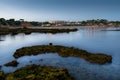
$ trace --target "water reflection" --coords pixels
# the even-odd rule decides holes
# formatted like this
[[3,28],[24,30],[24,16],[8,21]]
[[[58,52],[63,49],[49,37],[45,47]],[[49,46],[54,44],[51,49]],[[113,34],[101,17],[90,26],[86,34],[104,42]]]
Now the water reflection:
[[[22,34],[14,35],[15,36],[10,35],[0,36],[0,38],[4,40],[5,41],[0,41],[0,65],[2,65],[2,66],[6,63],[11,61],[14,60],[13,53],[18,49],[25,46],[41,45],[46,44],[53,43],[53,45],[60,45],[73,47],[81,49],[84,49],[90,52],[99,53],[105,53],[111,55],[112,55],[113,59],[112,64],[101,65],[93,64],[83,60],[83,59],[71,57],[65,58],[58,56],[60,55],[54,54],[46,54],[35,56],[26,56],[19,59],[18,60],[20,63],[18,67],[16,67],[18,68],[27,64],[31,64],[34,63],[44,65],[50,65],[60,67],[66,67],[73,76],[76,77],[77,80],[112,80],[120,80],[120,42],[119,44],[120,38],[120,32],[118,31],[102,31],[99,29],[91,29],[93,30],[87,29],[83,29],[76,32],[65,33],[57,34],[51,34],[33,33],[29,35]],[[5,72],[9,72],[15,70],[16,68],[10,67],[2,67],[2,68]],[[42,57],[43,61],[39,61]],[[31,63],[29,62],[32,61]]]

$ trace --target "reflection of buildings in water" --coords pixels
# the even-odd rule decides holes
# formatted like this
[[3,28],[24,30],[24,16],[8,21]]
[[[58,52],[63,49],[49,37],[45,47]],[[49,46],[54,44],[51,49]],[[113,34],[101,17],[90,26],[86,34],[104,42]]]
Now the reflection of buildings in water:
[[22,33],[21,33],[17,35],[16,34],[15,39],[19,39],[24,40],[26,36],[26,34]]
[[[81,33],[79,32],[73,33],[75,32],[70,32],[69,34],[68,32],[69,38],[70,41],[74,41],[74,39],[80,38],[81,37]],[[77,37],[78,38],[76,38],[76,37]]]
[[[100,29],[96,28],[98,29],[94,28],[90,29],[92,28],[90,28],[86,30],[87,33],[85,34],[89,37],[92,37],[97,35],[98,36],[102,35],[103,37],[105,37],[107,32],[106,31],[102,31],[102,28],[98,28]],[[103,35],[101,34],[105,34]]]
[[52,42],[52,39],[53,35],[54,34],[50,33],[48,35],[50,43]]
[[87,36],[90,37],[94,36],[95,30],[93,29],[88,29],[87,32]]
[[69,35],[69,40],[72,41],[73,39],[73,34],[72,33],[68,33]]
[[98,36],[101,32],[101,29],[99,28],[87,28],[87,35],[88,37],[92,37],[96,35],[97,34]]

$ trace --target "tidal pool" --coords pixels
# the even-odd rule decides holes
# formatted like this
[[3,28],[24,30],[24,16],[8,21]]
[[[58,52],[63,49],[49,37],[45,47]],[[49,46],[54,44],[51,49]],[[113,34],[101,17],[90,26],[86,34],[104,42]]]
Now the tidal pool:
[[[118,31],[101,31],[101,29],[80,29],[80,30],[76,32],[64,33],[55,34],[47,33],[48,34],[40,33],[33,33],[29,35],[22,34],[14,35],[15,36],[10,35],[0,36],[0,39],[4,41],[0,41],[0,65],[2,65],[2,70],[6,73],[11,72],[23,66],[31,64],[37,64],[51,66],[59,67],[63,67],[67,68],[70,74],[77,80],[120,80],[120,32]],[[113,59],[111,64],[103,64],[105,65],[93,64],[88,62],[80,58],[73,57],[69,57],[65,58],[58,55],[57,53],[53,54],[54,53],[47,54],[43,54],[35,56],[25,56],[18,59],[16,60],[20,63],[17,68],[11,67],[5,67],[4,64],[11,61],[15,59],[13,56],[14,52],[18,49],[27,46],[42,45],[46,45],[50,43],[53,43],[53,45],[59,45],[73,47],[86,50],[89,52],[98,53],[103,53],[107,54],[112,55]]]

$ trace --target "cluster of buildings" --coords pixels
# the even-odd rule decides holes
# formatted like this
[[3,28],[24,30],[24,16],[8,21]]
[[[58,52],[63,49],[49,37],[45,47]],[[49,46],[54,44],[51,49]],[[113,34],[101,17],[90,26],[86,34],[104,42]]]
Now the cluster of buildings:
[[64,21],[60,20],[62,21],[58,20],[52,20],[48,21],[45,25],[43,22],[42,26],[44,27],[45,26],[54,26],[52,27],[57,26],[55,27],[64,26],[68,26],[72,25],[70,26],[74,25],[78,25],[82,23],[80,22],[74,22]]

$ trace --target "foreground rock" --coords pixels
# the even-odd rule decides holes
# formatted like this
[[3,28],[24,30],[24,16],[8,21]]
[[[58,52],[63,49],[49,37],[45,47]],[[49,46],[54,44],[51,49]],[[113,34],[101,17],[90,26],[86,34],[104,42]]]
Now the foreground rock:
[[67,70],[63,68],[56,68],[43,66],[41,67],[42,66],[31,65],[29,66],[27,66],[17,70],[16,71],[5,75],[4,80],[73,80],[73,79],[69,74]]
[[1,70],[0,73],[0,80],[4,80],[4,76],[5,77],[3,72]]
[[13,61],[12,61],[8,63],[5,64],[5,66],[9,66],[16,67],[19,63],[15,60]]
[[83,58],[84,59],[92,63],[103,64],[112,62],[112,56],[104,54],[96,54],[90,53],[84,50],[76,49],[72,47],[57,46],[56,44],[56,46],[48,45],[42,45],[40,46],[36,46],[28,47],[24,47],[20,49],[19,49],[15,52],[13,56],[16,58],[17,58],[28,55],[34,55],[46,53],[56,53],[56,52],[60,55],[64,57],[70,57],[70,56]]

